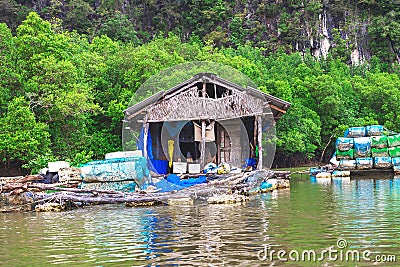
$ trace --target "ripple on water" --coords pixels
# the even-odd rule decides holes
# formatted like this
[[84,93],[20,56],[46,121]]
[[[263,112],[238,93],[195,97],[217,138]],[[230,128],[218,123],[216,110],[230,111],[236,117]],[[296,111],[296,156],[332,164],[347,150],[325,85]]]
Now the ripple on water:
[[265,245],[275,249],[296,250],[314,249],[318,251],[335,245],[338,238],[345,238],[350,248],[357,249],[367,249],[381,253],[397,253],[400,243],[400,181],[393,179],[353,179],[348,182],[335,181],[329,184],[322,184],[293,180],[291,189],[256,196],[252,201],[241,205],[208,205],[201,203],[190,206],[166,206],[135,208],[126,208],[121,205],[94,206],[76,210],[58,213],[22,213],[0,214],[0,262],[8,266],[41,266],[48,264],[83,266],[143,266],[147,265],[178,266],[258,266],[266,263],[259,260],[256,255]]

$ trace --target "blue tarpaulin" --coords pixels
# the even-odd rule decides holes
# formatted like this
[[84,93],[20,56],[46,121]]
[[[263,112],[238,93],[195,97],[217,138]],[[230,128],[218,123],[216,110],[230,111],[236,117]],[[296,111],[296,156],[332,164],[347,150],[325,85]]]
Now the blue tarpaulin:
[[384,132],[384,127],[381,125],[369,125],[371,126],[366,126],[366,132],[367,136],[382,136]]
[[[147,144],[147,154],[149,159],[153,159],[152,144],[152,138],[150,132],[151,131],[148,131]],[[144,151],[144,128],[142,128],[140,134],[139,139],[137,142],[137,149],[140,150]]]
[[[89,162],[80,166],[81,172],[81,176],[86,183],[98,183],[109,184],[109,186],[115,182],[115,190],[120,190],[121,184],[123,184],[119,182],[134,181],[141,189],[145,189],[151,182],[151,178],[145,158],[140,156],[132,157],[108,159]],[[108,188],[103,190],[108,190],[112,188]],[[126,182],[122,185],[128,184]]]
[[354,145],[355,157],[370,157],[371,155],[371,139],[368,137],[357,137],[359,138],[354,138]]
[[347,129],[344,134],[344,137],[362,137],[366,136],[366,128],[364,127],[351,127]]
[[158,192],[170,192],[176,190],[180,190],[184,188],[184,187],[177,185],[167,181],[166,179],[162,179],[162,180],[156,183],[155,185],[157,189],[162,189],[157,191]]
[[340,151],[347,151],[353,148],[354,144],[354,139],[352,138],[342,137],[338,137],[336,141],[336,149],[338,149]]
[[[153,166],[152,161],[154,158],[152,148],[152,137],[150,133],[150,131],[148,131],[147,144],[147,166],[149,170],[154,172],[157,173],[158,173],[155,167]],[[140,132],[139,138],[137,142],[137,149],[140,150],[144,151],[144,129],[143,126]]]
[[157,192],[169,192],[175,190],[179,190],[192,186],[196,184],[206,183],[207,181],[205,176],[201,176],[198,178],[193,178],[185,179],[181,180],[180,177],[174,174],[170,174],[167,178],[160,181],[155,184],[155,185],[157,189],[161,189],[161,190]]

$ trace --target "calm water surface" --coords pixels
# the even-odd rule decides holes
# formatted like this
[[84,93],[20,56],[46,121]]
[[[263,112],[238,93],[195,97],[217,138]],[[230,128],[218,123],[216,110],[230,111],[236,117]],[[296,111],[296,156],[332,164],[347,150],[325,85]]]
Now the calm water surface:
[[[165,206],[134,208],[127,208],[121,205],[96,206],[59,213],[22,213],[0,214],[0,266],[46,266],[50,265],[69,266],[271,266],[318,266],[369,266],[374,264],[384,266],[400,266],[400,178],[369,178],[345,180],[334,180],[330,183],[321,183],[313,181],[304,176],[292,179],[291,188],[257,196],[251,201],[243,205],[208,205],[203,202],[190,206]],[[368,258],[371,262],[340,259],[339,252],[344,253],[348,250],[359,251],[360,255],[367,250],[373,252]],[[288,258],[287,262],[277,259],[277,254],[273,254],[273,262],[270,257],[265,258],[265,250],[270,254],[271,250],[283,250],[295,259],[296,254],[290,251],[298,251],[300,255],[298,262]],[[313,261],[301,261],[301,253],[305,250],[315,251],[317,256],[324,255],[324,259]],[[329,260],[327,255],[321,253],[330,247],[338,251],[337,260]],[[393,261],[396,256],[397,264],[393,262],[379,263],[374,260],[377,255],[387,256],[386,261]],[[343,249],[339,248],[337,242],[340,238],[347,242],[347,247]]]

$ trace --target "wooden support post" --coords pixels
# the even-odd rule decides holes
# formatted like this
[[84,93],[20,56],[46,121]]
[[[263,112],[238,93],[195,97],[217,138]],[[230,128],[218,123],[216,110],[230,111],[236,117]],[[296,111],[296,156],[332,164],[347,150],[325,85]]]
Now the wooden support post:
[[[202,120],[201,123],[201,140],[200,153],[201,153],[200,157],[200,161],[201,169],[203,169],[205,165],[205,149],[206,141],[205,143],[206,128],[206,124],[205,120]],[[202,97],[206,97],[206,84],[207,83],[203,82],[202,93]]]
[[221,132],[220,127],[218,123],[215,123],[216,135],[216,149],[217,147],[216,156],[217,154],[216,162],[214,162],[218,165],[221,161]]
[[258,127],[257,116],[254,116],[254,125],[253,138],[253,142],[254,146],[252,147],[251,156],[255,158],[256,156],[255,151],[256,153],[256,148],[258,141],[258,129],[257,131]]
[[257,122],[258,140],[258,162],[257,169],[260,170],[262,169],[263,165],[263,155],[262,138],[262,119],[261,115],[258,115],[257,118]]
[[[228,152],[226,150],[225,131],[225,129],[224,129],[222,130],[221,131],[221,136],[220,134],[221,138],[220,140],[221,148],[221,154],[220,161],[217,163],[226,162],[227,160],[227,154]],[[223,151],[223,155],[222,157],[222,153]]]
[[[181,162],[182,161],[181,154],[179,139],[179,134],[180,133],[176,134],[174,143],[174,147],[173,158],[174,159],[179,162]],[[183,155],[183,158],[186,158],[186,155]]]
[[205,165],[205,148],[206,144],[205,140],[206,130],[206,123],[203,119],[202,121],[201,128],[201,160],[201,168],[203,169]]
[[143,126],[144,128],[143,148],[143,157],[147,158],[146,159],[147,161],[148,155],[147,147],[148,139],[149,125],[150,124],[146,122]]

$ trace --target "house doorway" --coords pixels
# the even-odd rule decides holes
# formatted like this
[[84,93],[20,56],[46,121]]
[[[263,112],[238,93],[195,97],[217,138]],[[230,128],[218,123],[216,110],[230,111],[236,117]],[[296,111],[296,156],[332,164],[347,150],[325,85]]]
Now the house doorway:
[[[206,137],[204,161],[205,164],[210,163],[218,164],[222,162],[229,162],[231,154],[231,141],[227,130],[220,123],[213,121],[206,121]],[[188,121],[179,133],[179,145],[180,153],[188,161],[192,161],[199,164],[201,160],[201,121]]]

